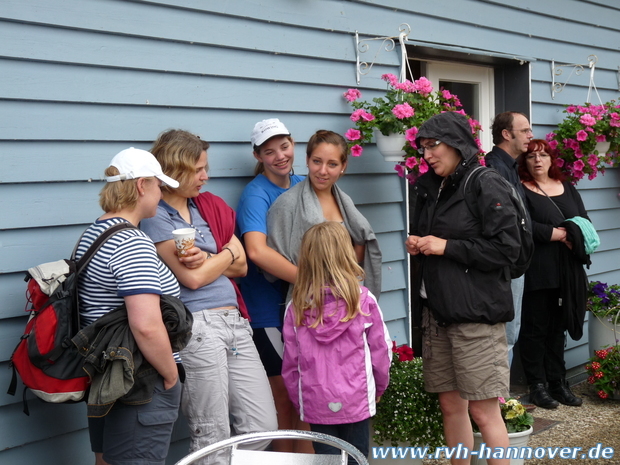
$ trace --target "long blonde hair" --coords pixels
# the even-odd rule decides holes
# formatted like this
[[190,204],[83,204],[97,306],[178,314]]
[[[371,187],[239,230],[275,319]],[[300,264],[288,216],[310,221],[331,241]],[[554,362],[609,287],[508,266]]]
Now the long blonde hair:
[[345,301],[348,314],[340,321],[345,322],[354,318],[361,312],[360,305],[360,282],[364,277],[364,270],[358,265],[351,238],[345,227],[338,222],[328,221],[312,226],[304,235],[302,239],[298,263],[298,272],[292,298],[296,326],[302,325],[304,312],[309,309],[317,309],[312,313],[316,320],[309,326],[313,328],[323,323],[323,307],[325,291],[328,287],[334,296]]

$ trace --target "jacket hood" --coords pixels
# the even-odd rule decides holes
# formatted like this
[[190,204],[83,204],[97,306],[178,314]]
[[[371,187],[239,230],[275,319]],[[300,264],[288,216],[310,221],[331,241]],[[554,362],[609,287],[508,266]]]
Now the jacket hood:
[[[330,289],[326,289],[324,297],[323,323],[314,328],[309,327],[314,321],[314,310],[306,311],[301,323],[308,328],[308,332],[320,343],[325,344],[329,344],[342,335],[351,324],[353,320],[345,322],[340,321],[346,316],[346,302],[342,299],[338,300],[337,297],[332,294]],[[364,298],[363,294],[360,299]]]
[[415,141],[417,146],[420,147],[420,139],[436,139],[458,150],[467,165],[474,163],[472,160],[477,160],[476,154],[478,153],[479,149],[471,132],[471,127],[466,117],[460,113],[452,112],[445,112],[432,117],[423,124],[420,128]]

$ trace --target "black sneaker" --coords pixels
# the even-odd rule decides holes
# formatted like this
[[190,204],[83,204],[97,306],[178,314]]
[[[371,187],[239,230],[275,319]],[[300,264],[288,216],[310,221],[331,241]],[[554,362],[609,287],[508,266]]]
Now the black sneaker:
[[559,403],[550,396],[544,384],[540,383],[539,384],[531,385],[530,388],[530,402],[535,405],[542,408],[549,409],[554,409],[558,407]]
[[583,402],[582,399],[574,395],[571,390],[566,380],[560,380],[562,381],[549,382],[549,393],[551,397],[562,404],[569,406],[581,406]]

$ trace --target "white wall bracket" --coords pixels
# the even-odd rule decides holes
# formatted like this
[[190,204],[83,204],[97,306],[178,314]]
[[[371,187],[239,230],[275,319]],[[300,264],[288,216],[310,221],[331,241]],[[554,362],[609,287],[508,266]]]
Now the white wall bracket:
[[[551,88],[552,99],[554,99],[556,93],[560,93],[568,83],[573,74],[577,76],[581,75],[587,66],[590,70],[590,78],[587,102],[589,102],[592,88],[593,87],[598,96],[598,92],[594,83],[594,75],[596,64],[598,60],[597,55],[590,55],[587,59],[589,64],[557,64],[552,59],[551,66],[552,81]],[[563,73],[563,68],[571,68],[571,71],[564,83],[556,82],[556,76],[561,76]]]
[[[390,37],[379,37],[364,39],[360,39],[357,29],[355,32],[356,58],[356,76],[357,84],[360,84],[362,76],[368,74],[382,51],[390,52],[394,50],[396,45],[395,39],[398,39],[403,49],[404,49],[404,43],[411,31],[411,27],[406,23],[402,23],[399,28],[400,36]],[[368,61],[361,61],[360,55],[369,51],[369,43],[372,41],[382,41],[381,45],[370,62]],[[402,62],[401,67],[404,65]]]

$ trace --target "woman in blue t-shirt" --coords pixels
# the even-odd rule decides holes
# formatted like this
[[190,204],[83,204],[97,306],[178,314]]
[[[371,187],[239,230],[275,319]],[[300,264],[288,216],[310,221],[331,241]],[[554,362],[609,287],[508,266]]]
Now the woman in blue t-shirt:
[[[192,452],[231,436],[231,426],[237,434],[274,430],[277,426],[275,408],[269,384],[252,338],[246,309],[234,279],[246,275],[247,267],[244,249],[234,233],[235,213],[222,199],[208,192],[200,192],[208,178],[208,143],[191,133],[181,130],[169,130],[159,135],[151,150],[162,166],[163,171],[179,180],[180,186],[176,189],[165,189],[155,216],[142,222],[140,226],[153,240],[159,254],[178,279],[181,289],[181,299],[194,315],[192,338],[181,354],[186,373],[181,406],[189,424]],[[195,229],[195,253],[189,257],[177,257],[172,231],[181,228]],[[205,463],[227,464],[227,451],[222,451]],[[261,441],[245,446],[251,449],[264,449],[270,441]]]
[[[270,207],[280,195],[299,182],[304,178],[293,174],[294,142],[288,130],[279,119],[268,119],[256,123],[251,136],[253,154],[257,161],[254,178],[244,189],[237,208],[237,225],[248,256],[248,275],[240,281],[240,288],[249,311],[254,332],[253,338],[268,376],[278,414],[278,425],[280,429],[309,429],[308,425],[301,422],[288,397],[281,375],[283,348],[281,329],[285,299],[289,283],[294,283],[298,268],[273,249],[267,246],[267,214]],[[274,451],[293,451],[293,440],[274,441]],[[295,450],[311,452],[310,442],[298,441]],[[266,280],[264,272],[279,279]]]

